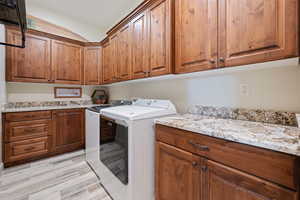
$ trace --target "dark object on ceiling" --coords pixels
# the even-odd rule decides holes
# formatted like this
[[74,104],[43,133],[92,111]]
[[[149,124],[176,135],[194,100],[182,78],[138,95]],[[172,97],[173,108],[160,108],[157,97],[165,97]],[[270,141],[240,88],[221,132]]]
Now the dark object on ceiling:
[[21,45],[13,44],[9,44],[0,42],[0,45],[4,45],[8,46],[21,48],[25,48],[25,38],[26,40],[25,34],[27,27],[26,15],[26,11],[25,0],[0,0],[0,23],[8,25],[12,25],[19,26],[22,34],[22,43]]

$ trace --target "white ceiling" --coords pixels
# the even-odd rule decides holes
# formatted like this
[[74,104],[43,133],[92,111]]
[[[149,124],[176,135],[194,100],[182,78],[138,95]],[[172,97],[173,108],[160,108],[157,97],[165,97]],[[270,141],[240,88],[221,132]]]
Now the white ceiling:
[[67,17],[95,26],[102,29],[107,30],[114,25],[131,11],[139,4],[144,0],[26,0],[27,5],[34,5],[40,7],[44,9],[48,9],[56,12]]

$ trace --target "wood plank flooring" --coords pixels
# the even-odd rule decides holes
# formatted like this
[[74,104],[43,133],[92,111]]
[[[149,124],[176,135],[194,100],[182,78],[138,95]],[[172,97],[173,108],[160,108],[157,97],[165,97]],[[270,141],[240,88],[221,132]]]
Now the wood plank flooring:
[[5,169],[0,177],[0,200],[111,200],[101,185],[99,180],[97,177],[85,161],[84,152],[82,151],[55,157],[11,168]]

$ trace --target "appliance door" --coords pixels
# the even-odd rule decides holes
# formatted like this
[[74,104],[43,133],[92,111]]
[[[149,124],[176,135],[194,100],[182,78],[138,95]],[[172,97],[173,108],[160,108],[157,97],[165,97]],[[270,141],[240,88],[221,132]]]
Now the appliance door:
[[126,122],[112,119],[101,115],[101,122],[100,139],[101,143],[100,150],[100,158],[101,162],[110,172],[116,178],[124,185],[128,185],[128,127]]
[[86,148],[86,160],[94,169],[95,170],[99,168],[100,161],[99,157],[100,153],[100,114],[96,112],[86,109],[85,117],[86,121],[86,145],[85,150]]

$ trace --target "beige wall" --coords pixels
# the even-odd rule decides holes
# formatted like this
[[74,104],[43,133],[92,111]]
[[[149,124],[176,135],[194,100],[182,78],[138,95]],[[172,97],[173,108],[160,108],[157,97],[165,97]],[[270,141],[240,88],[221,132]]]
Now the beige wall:
[[[37,101],[54,101],[63,100],[61,101],[68,100],[89,100],[95,88],[101,88],[99,87],[90,86],[62,85],[46,84],[24,83],[8,83],[6,84],[7,88],[7,96],[8,102],[16,102]],[[82,93],[82,98],[78,99],[79,98],[68,98],[58,99],[54,98],[54,87],[62,87],[81,87],[82,89],[83,95]]]
[[[5,78],[5,48],[4,46],[0,46],[0,104],[5,103],[6,101],[6,95]],[[2,137],[2,133],[1,112],[0,115],[0,170],[1,172],[2,162]],[[5,41],[4,27],[3,25],[0,25],[0,41]]]
[[[267,63],[213,71],[197,73],[196,76],[192,74],[184,78],[178,75],[176,79],[164,80],[158,80],[152,81],[120,84],[110,87],[111,99],[126,98],[132,98],[137,97],[148,98],[171,99],[175,104],[180,112],[186,112],[189,105],[199,104],[203,105],[222,106],[249,108],[256,108],[287,111],[300,112],[300,67],[298,64],[298,59],[291,59],[287,60]],[[249,88],[247,92],[243,92],[244,85]]]
[[60,26],[68,29],[74,32],[75,33],[79,34],[86,39],[93,42],[102,40],[105,37],[106,33],[105,35],[106,30],[102,30],[94,26],[81,21],[75,20],[67,16],[65,16],[54,11],[49,9],[45,9],[37,6],[37,5],[31,3],[27,0],[26,4],[27,14],[34,16]]

